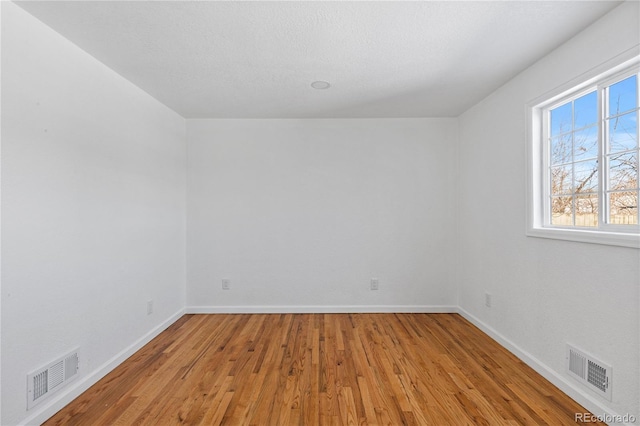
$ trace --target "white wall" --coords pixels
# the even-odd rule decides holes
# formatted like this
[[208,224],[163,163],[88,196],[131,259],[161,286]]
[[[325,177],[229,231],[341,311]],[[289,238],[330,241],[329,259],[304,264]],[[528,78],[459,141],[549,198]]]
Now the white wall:
[[[187,305],[191,311],[206,312],[226,311],[411,310],[450,310],[456,301],[455,287],[450,277],[453,222],[451,216],[457,124],[456,119],[426,119],[343,120],[187,120],[188,159],[188,272]],[[381,280],[378,292],[368,290],[372,276]],[[231,290],[221,290],[221,278],[231,279]]]
[[[613,403],[585,391],[595,402],[621,414],[630,413],[640,418],[640,341],[639,317],[640,253],[635,249],[525,237],[526,217],[525,106],[527,102],[569,81],[592,68],[637,45],[639,41],[638,2],[629,2],[618,8],[527,70],[460,117],[459,180],[459,231],[456,280],[460,287],[459,304],[466,313],[547,367],[556,382],[576,383],[564,373],[565,343],[570,342],[613,366]],[[493,294],[493,308],[484,307],[484,292]],[[584,396],[577,393],[578,386],[568,392],[584,402]]]
[[[185,302],[185,123],[183,119],[14,5],[2,1],[2,414],[1,425],[13,425],[31,418],[33,423],[44,419],[36,415],[47,407],[26,411],[26,373],[77,346],[81,346],[81,378],[73,386],[86,385],[135,346],[182,313]],[[146,315],[146,300],[154,299],[155,313]]]

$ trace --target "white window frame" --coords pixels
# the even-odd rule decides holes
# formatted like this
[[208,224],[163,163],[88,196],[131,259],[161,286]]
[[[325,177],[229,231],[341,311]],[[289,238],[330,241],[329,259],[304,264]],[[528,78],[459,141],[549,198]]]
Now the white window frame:
[[[579,77],[528,103],[526,108],[528,141],[527,148],[527,169],[528,180],[527,195],[528,213],[526,234],[529,236],[636,248],[640,248],[640,225],[619,225],[605,224],[604,220],[605,216],[606,202],[602,199],[607,177],[603,166],[604,162],[603,143],[599,144],[599,200],[598,214],[600,226],[596,228],[586,228],[573,226],[565,227],[550,224],[548,218],[550,210],[548,192],[549,185],[547,172],[548,144],[545,139],[546,111],[570,101],[601,87],[607,86],[639,71],[640,63],[639,49],[633,49],[595,68]],[[598,117],[601,134],[599,139],[603,138],[601,123],[603,123],[602,108],[598,107]],[[598,90],[598,105],[602,105],[601,90]]]

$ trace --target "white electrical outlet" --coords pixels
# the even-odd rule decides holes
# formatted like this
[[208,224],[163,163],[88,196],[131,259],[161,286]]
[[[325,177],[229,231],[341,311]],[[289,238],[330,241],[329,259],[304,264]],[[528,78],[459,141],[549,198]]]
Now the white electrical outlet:
[[230,280],[228,279],[222,279],[222,289],[225,290],[229,290],[230,288]]
[[147,303],[147,315],[151,315],[153,312],[153,300],[148,300]]
[[485,306],[490,308],[491,306],[492,308],[492,295],[488,293],[485,293]]
[[375,278],[372,278],[370,284],[370,289],[373,290],[378,290],[379,288],[379,279]]

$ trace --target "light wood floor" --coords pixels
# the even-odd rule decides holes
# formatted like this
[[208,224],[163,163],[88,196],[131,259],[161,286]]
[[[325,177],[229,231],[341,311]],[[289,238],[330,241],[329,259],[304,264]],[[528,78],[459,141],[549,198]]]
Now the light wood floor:
[[168,425],[172,424],[233,425],[439,425],[574,424],[574,413],[584,413],[584,409],[460,316],[455,314],[274,314],[270,315],[186,315],[48,421],[45,425]]

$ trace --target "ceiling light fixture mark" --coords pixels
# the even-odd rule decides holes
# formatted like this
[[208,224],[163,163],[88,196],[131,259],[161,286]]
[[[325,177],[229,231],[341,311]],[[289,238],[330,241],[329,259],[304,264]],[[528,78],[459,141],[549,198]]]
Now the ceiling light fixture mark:
[[311,83],[311,87],[315,89],[322,90],[327,89],[331,87],[330,83],[326,81],[315,81]]

